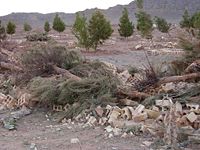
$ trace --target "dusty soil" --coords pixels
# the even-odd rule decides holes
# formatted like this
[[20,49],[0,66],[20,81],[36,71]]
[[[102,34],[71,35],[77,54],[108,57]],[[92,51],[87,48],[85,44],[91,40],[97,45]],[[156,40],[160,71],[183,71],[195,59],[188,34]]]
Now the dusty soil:
[[[21,119],[17,123],[17,130],[9,131],[1,127],[0,128],[0,150],[25,150],[30,149],[30,145],[34,143],[38,150],[147,150],[151,149],[143,144],[144,141],[150,141],[153,139],[143,137],[133,136],[125,138],[117,137],[112,138],[108,138],[104,135],[106,134],[103,128],[104,127],[84,128],[76,124],[66,124],[68,125],[59,124],[55,121],[51,120],[47,120],[45,111],[37,111],[36,110],[32,114]],[[142,39],[136,32],[133,37],[132,37],[127,40],[120,39],[116,31],[111,38],[103,45],[99,47],[97,52],[85,52],[82,48],[83,54],[85,57],[93,60],[97,59],[105,61],[110,62],[120,67],[125,68],[130,65],[132,66],[141,67],[145,64],[147,64],[146,58],[143,51],[159,49],[155,46],[150,46],[150,41]],[[176,43],[178,42],[177,38],[179,31],[178,29],[170,31],[171,37],[167,35],[156,32],[155,31],[153,40],[156,45],[161,45],[166,44],[170,42]],[[163,54],[153,55],[149,56],[150,61],[154,64],[160,64],[164,62],[168,62],[176,59],[181,57],[181,55],[176,55],[172,54]],[[68,45],[74,42],[75,40],[69,29],[64,33],[60,37],[53,32],[49,34],[56,39],[61,43]],[[13,36],[12,40],[20,43],[25,40],[24,35],[20,33]],[[70,140],[73,138],[78,138],[81,142],[77,144],[71,144]],[[135,45],[142,44],[145,48],[141,50],[135,51]],[[169,49],[172,51],[176,50],[178,47]]]
[[[103,127],[90,127],[84,128],[77,123],[73,124],[59,124],[55,121],[50,119],[49,121],[46,117],[46,112],[39,110],[35,110],[32,114],[23,118],[17,122],[17,130],[9,131],[1,127],[0,128],[0,140],[1,150],[25,150],[30,149],[31,143],[36,145],[38,150],[148,150],[149,148],[142,143],[142,142],[151,140],[150,138],[146,138],[142,137],[132,136],[125,138],[118,137],[110,138],[104,135],[107,133],[104,131]],[[81,143],[73,144],[70,142],[72,138],[78,138]]]

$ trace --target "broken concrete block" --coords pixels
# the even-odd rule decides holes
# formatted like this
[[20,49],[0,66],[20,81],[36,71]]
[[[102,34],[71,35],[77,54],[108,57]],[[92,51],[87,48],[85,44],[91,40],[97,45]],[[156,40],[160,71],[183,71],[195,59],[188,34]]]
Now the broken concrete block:
[[140,104],[135,110],[133,115],[132,113],[133,117],[134,116],[139,114],[143,112],[145,108],[145,106]]
[[169,107],[171,103],[170,102],[169,100],[157,100],[155,101],[156,105],[156,106],[165,107]]
[[182,113],[183,109],[182,111],[182,105],[178,102],[177,101],[175,105],[176,111],[177,112],[178,112]]
[[108,123],[111,123],[116,120],[119,119],[119,118],[121,114],[121,109],[113,109],[113,110],[109,116],[108,115],[109,118]]
[[187,115],[186,116],[188,120],[192,123],[196,120],[197,120],[198,117],[197,116],[194,112],[192,112]]
[[145,109],[145,111],[147,114],[149,119],[156,119],[160,116],[160,112],[148,109]]
[[105,125],[108,119],[109,118],[103,117],[99,119],[99,124],[103,126],[104,125]]
[[90,117],[87,123],[88,123],[88,124],[93,126],[97,124],[97,120],[94,116],[90,116]]
[[136,115],[133,117],[134,121],[138,122],[145,121],[148,117],[148,116],[146,112],[143,112],[143,113]]
[[128,107],[126,107],[122,109],[122,118],[126,120],[128,120],[132,119],[132,114]]
[[190,126],[190,122],[188,120],[186,116],[182,116],[182,117],[177,119],[176,123],[178,127]]
[[140,45],[136,45],[135,48],[136,50],[140,50],[144,49],[143,45],[139,44]]
[[198,110],[199,109],[199,105],[197,104],[186,104],[186,107],[190,109],[191,110]]
[[114,128],[113,131],[114,136],[118,136],[122,134],[122,129],[118,128]]
[[158,111],[159,112],[160,111],[158,107],[154,106],[152,108],[153,111]]
[[95,110],[98,116],[101,117],[103,116],[104,110],[101,106],[97,106],[99,107],[95,108]]
[[113,131],[113,127],[111,127],[110,125],[104,128],[106,131],[107,132],[109,133]]

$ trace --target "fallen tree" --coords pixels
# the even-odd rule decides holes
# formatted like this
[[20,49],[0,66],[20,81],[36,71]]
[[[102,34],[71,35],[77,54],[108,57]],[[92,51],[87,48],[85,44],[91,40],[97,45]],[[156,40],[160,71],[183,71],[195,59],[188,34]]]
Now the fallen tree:
[[193,80],[194,81],[196,79],[200,78],[200,73],[190,73],[192,74],[187,74],[180,76],[176,76],[164,77],[160,79],[159,80],[156,84],[156,85],[161,86],[159,85],[167,83],[172,82],[178,82],[182,81]]

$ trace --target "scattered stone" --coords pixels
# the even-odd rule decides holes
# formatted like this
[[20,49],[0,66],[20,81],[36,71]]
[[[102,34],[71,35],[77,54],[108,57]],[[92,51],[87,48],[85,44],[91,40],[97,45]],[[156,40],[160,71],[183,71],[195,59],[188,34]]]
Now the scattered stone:
[[114,136],[118,136],[122,134],[122,129],[116,128],[114,128],[113,131]]
[[125,138],[129,135],[125,132],[124,132],[121,137],[124,138]]
[[38,150],[35,143],[31,143],[30,148],[30,150]]
[[140,50],[144,49],[143,45],[139,44],[140,45],[136,45],[135,48],[136,50]]
[[109,133],[113,131],[113,129],[110,125],[104,128],[106,131],[107,132]]
[[170,101],[168,100],[157,100],[155,101],[156,105],[156,106],[165,107],[169,107],[170,105]]
[[80,140],[77,138],[73,138],[70,140],[71,144],[75,144],[80,143]]

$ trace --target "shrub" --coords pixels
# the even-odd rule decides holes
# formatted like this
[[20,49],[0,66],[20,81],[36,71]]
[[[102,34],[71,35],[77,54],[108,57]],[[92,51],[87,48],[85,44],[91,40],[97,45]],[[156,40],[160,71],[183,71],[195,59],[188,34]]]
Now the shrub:
[[48,34],[45,33],[35,33],[33,34],[27,35],[26,37],[27,41],[47,41],[51,39],[46,35]]
[[58,67],[66,69],[69,69],[75,66],[81,62],[82,62],[82,58],[78,52],[76,51],[71,50],[67,50],[66,47],[60,46],[54,44],[52,45],[48,43],[46,44],[37,44],[37,46],[36,46],[22,54],[21,59],[22,57],[21,62],[26,73],[32,76],[32,77],[37,76],[48,75],[54,73],[54,70],[52,69],[52,65],[56,65]]

